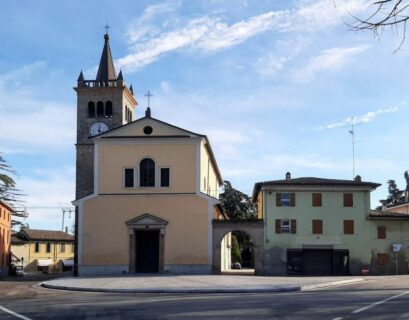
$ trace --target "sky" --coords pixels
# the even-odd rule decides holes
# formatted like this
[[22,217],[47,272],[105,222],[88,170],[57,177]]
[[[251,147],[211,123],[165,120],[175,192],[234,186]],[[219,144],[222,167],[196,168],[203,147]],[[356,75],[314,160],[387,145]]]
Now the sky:
[[[409,65],[408,41],[395,53],[401,34],[387,30],[380,39],[369,32],[356,32],[349,30],[353,15],[364,17],[371,9],[365,0],[250,0],[78,1],[20,1],[3,2],[0,17],[0,151],[8,164],[18,171],[17,185],[26,195],[24,204],[30,215],[26,222],[31,228],[62,229],[62,208],[69,207],[74,199],[75,178],[76,94],[73,88],[82,69],[86,79],[95,79],[103,44],[104,26],[109,23],[110,43],[117,71],[122,70],[127,86],[132,83],[138,104],[136,118],[143,117],[147,104],[146,93],[149,89],[154,95],[151,99],[152,116],[188,130],[208,135],[223,177],[244,193],[251,194],[255,182],[284,178],[288,170],[294,178],[306,176],[352,180],[352,138],[349,132],[352,116],[355,123],[355,174],[361,175],[363,180],[383,184],[370,195],[373,208],[387,195],[387,180],[394,179],[402,190],[405,186],[404,171],[409,169],[408,152],[409,120],[409,79],[407,72]],[[65,226],[71,227],[74,216],[66,214]]]

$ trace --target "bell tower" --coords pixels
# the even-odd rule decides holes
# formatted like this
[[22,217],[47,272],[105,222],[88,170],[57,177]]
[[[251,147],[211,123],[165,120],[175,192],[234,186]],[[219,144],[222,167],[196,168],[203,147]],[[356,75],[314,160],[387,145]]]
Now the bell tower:
[[132,85],[128,88],[123,78],[122,71],[117,75],[115,69],[109,43],[109,36],[107,32],[104,36],[104,45],[96,78],[95,80],[85,80],[82,70],[77,81],[77,86],[73,88],[77,93],[77,128],[76,151],[76,200],[93,193],[94,187],[94,145],[91,137],[133,121],[137,104],[133,91]]

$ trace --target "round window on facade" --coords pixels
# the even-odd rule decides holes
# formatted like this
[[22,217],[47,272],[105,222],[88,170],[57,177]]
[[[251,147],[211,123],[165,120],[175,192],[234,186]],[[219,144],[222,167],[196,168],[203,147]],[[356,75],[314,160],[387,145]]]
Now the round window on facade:
[[145,126],[143,130],[146,135],[150,135],[153,131],[153,128],[150,126]]

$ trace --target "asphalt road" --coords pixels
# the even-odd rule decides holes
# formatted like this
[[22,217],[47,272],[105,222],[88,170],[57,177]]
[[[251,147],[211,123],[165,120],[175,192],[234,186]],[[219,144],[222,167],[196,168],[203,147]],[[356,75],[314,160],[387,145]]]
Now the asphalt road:
[[180,294],[176,295],[164,294],[127,294],[75,292],[46,289],[37,286],[38,281],[0,281],[0,319],[141,319],[248,319],[295,319],[334,320],[367,319],[376,320],[409,319],[409,276],[383,277],[378,279],[356,284],[305,292],[249,294]]

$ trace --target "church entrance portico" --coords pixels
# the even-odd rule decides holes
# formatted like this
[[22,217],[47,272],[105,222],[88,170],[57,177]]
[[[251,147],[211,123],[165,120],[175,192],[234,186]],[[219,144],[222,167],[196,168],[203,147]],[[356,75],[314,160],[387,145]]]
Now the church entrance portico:
[[149,214],[144,214],[126,222],[129,233],[129,273],[152,273],[163,272],[164,266],[164,240],[165,228],[168,222],[164,220]]

